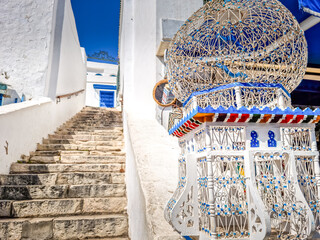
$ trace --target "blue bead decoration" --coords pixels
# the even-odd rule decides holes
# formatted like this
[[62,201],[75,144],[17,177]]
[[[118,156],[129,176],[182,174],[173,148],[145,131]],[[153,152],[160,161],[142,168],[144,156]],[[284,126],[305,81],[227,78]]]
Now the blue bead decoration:
[[275,139],[274,140],[275,136],[275,135],[273,131],[269,131],[268,133],[269,137],[268,143],[268,147],[277,147],[277,143]]
[[254,148],[258,148],[260,144],[259,145],[258,134],[256,131],[252,131],[251,134],[252,139],[251,140],[251,147]]

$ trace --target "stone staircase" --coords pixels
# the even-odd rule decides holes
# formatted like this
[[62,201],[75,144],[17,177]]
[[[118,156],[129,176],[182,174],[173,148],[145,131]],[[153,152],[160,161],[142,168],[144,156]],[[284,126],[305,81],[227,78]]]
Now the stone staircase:
[[99,239],[128,240],[128,222],[126,210],[125,163],[125,154],[123,150],[123,133],[121,112],[99,108],[85,107],[82,111],[60,127],[55,133],[44,139],[42,144],[38,144],[36,151],[30,153],[30,156],[22,156],[21,160],[11,166],[11,171],[9,175],[0,175],[0,240],[7,240],[26,239],[30,240],[59,239]]

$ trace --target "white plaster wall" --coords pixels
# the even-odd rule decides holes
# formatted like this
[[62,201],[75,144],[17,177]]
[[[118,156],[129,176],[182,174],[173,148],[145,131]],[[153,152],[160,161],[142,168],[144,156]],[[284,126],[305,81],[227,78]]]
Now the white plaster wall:
[[179,240],[183,238],[166,222],[164,216],[164,208],[174,192],[178,183],[178,163],[179,149],[177,139],[170,136],[155,119],[147,119],[143,116],[137,114],[135,112],[125,112],[124,121],[127,158],[126,178],[127,186],[128,205],[130,236],[131,240]]
[[136,1],[122,0],[122,10],[120,32],[120,48],[119,52],[120,58],[120,78],[123,85],[124,107],[128,109],[134,109],[138,112],[143,112],[151,117],[155,117],[155,112],[156,106],[152,97],[152,91],[155,83],[164,77],[164,67],[163,58],[156,58],[156,52],[161,39],[161,19],[166,18],[182,20],[186,20],[190,16],[203,5],[203,0],[178,0],[174,1],[166,0],[142,0]]
[[49,50],[53,15],[53,10],[54,0],[1,0],[0,7],[0,37],[1,41],[0,48],[0,71],[4,71],[8,73],[9,79],[0,78],[0,82],[8,83],[18,92],[20,96],[24,93],[33,96],[43,96],[45,87],[46,75],[45,73],[48,65]]
[[156,59],[156,31],[156,0],[142,0],[140,1],[134,1],[134,47],[133,51],[134,57],[133,61],[134,77],[134,92],[135,106],[146,114],[154,117],[154,104],[152,94],[153,87],[155,83]]
[[[157,0],[157,6],[156,4],[157,9],[156,16],[156,46],[158,47],[162,38],[161,19],[173,19],[185,21],[196,11],[203,6],[203,0],[174,0],[176,1],[168,0]],[[164,78],[164,65],[163,58],[157,58],[157,67],[156,72],[157,70],[156,80],[158,81]]]
[[[102,83],[113,85],[116,85],[117,81],[118,65],[102,63],[88,61],[87,64],[87,82]],[[103,76],[96,76],[97,73],[101,74]],[[110,76],[113,75],[115,76]]]
[[181,238],[164,219],[163,209],[176,187],[178,174],[177,159],[179,152],[176,139],[172,139],[168,134],[156,121],[156,106],[152,96],[154,84],[164,76],[163,59],[156,58],[156,53],[161,36],[160,22],[162,18],[169,18],[185,20],[203,5],[203,0],[141,0],[137,1],[127,0],[122,0],[122,8],[120,22],[120,38],[119,45],[120,67],[120,78],[124,102],[124,109],[128,114],[128,118],[124,118],[128,123],[128,128],[125,132],[126,138],[127,162],[127,184],[130,236],[132,240],[142,240],[146,239],[161,240],[173,240]]
[[83,58],[79,42],[78,35],[75,22],[70,0],[66,0],[65,2],[63,26],[62,30],[61,47],[59,66],[58,80],[57,85],[56,95],[62,95],[71,93],[80,90],[85,89],[86,70],[86,66],[83,61]]
[[137,170],[137,164],[135,160],[135,156],[130,134],[127,118],[127,114],[125,112],[123,115],[126,156],[127,161],[126,162],[126,184],[128,200],[128,207],[127,205],[129,216],[129,235],[132,240],[149,240],[148,235],[148,225],[146,217],[146,200],[142,189],[140,177]]
[[[10,165],[20,159],[21,154],[28,155],[30,151],[34,151],[36,148],[36,144],[41,142],[44,137],[55,131],[57,127],[61,125],[81,110],[84,104],[85,94],[82,93],[77,96],[73,96],[69,99],[65,98],[61,99],[61,102],[57,103],[48,98],[43,97],[39,99],[3,106],[0,109],[0,174],[5,174],[9,173]],[[5,150],[6,142],[8,142],[8,155]]]
[[100,100],[99,91],[93,88],[93,83],[87,83],[86,90],[86,103],[85,101],[86,106],[99,107],[100,105]]
[[154,106],[152,98],[152,91],[155,79],[156,58],[155,60],[156,47],[155,43],[156,39],[156,20],[154,16],[156,15],[156,0],[147,0],[133,1],[125,0],[122,2],[123,8],[121,23],[120,44],[120,57],[121,81],[123,81],[124,91],[123,89],[125,107],[136,110],[138,112],[142,112],[146,115],[154,116]]
[[[169,0],[157,0],[157,10],[156,21],[157,25],[156,27],[157,31],[156,44],[158,48],[162,39],[161,19],[173,19],[185,21],[196,11],[203,6],[203,0],[177,0],[173,1]],[[163,57],[156,57],[156,82],[160,80],[164,79],[166,71]],[[168,122],[168,117],[169,111],[164,111],[162,115],[162,123],[166,129]],[[163,108],[157,105],[156,110],[157,119],[161,119],[161,112]]]
[[134,27],[133,13],[134,15],[133,7],[134,1],[130,0],[122,0],[121,5],[119,37],[119,48],[120,70],[120,93],[123,97],[124,107],[133,108],[134,106],[133,102],[134,96],[133,66],[133,47],[134,45],[133,41],[134,31],[133,25]]

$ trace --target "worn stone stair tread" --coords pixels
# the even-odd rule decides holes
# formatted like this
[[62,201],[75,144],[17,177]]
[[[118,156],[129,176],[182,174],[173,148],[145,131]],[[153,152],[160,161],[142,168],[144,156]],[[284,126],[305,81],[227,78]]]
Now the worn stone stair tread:
[[103,153],[99,153],[102,155],[95,155],[75,156],[67,155],[69,156],[61,156],[60,163],[64,163],[68,164],[73,163],[81,164],[90,163],[100,164],[117,163],[125,163],[125,156],[124,156],[121,154],[109,155],[111,154],[105,155]]
[[12,174],[24,174],[22,173],[29,174],[50,173],[54,173],[77,172],[118,172],[123,173],[125,170],[125,165],[122,163],[113,163],[112,162],[108,163],[101,164],[101,163],[96,164],[96,163],[73,164],[64,163],[48,164],[29,164],[15,163],[11,165],[10,172]]
[[102,147],[101,145],[95,146],[89,145],[71,144],[41,144],[36,148],[39,150],[45,150],[43,151],[50,150],[69,150],[88,151],[93,151],[95,150],[105,152],[122,152],[123,148],[123,146],[107,146],[103,145]]
[[104,135],[113,134],[111,135],[118,133],[123,133],[123,128],[121,127],[115,126],[117,127],[109,127],[109,129],[103,129],[87,131],[79,130],[70,130],[62,128],[63,129],[55,131],[55,134],[61,134],[63,133],[68,135],[69,134],[89,135],[91,134],[96,135]]
[[[111,214],[107,215],[95,215],[87,216],[89,215],[74,216],[51,218],[22,218],[0,219],[0,239],[26,239],[30,240],[51,239],[67,240],[68,239],[108,238],[125,237],[128,235],[128,224],[126,215],[122,214]],[[22,231],[28,227],[28,231]]]
[[113,155],[121,156],[125,156],[125,153],[123,152],[110,152],[100,151],[96,150],[98,151],[73,150],[65,150],[47,151],[41,151],[37,150],[37,151],[31,153],[30,156],[32,158],[36,156],[39,157],[46,156],[44,157],[53,156],[58,156],[73,155],[80,156],[78,155],[96,156],[106,156],[104,157],[111,156],[115,156]]
[[78,144],[86,146],[86,145],[91,146],[89,145],[104,146],[111,146],[118,145],[123,146],[123,142],[122,141],[108,140],[85,140],[85,141],[70,139],[44,139],[43,142],[43,144]]
[[117,238],[90,238],[86,240],[131,240],[128,238],[121,238],[115,237]]
[[51,151],[37,151],[39,150],[36,151],[31,153],[33,155],[46,156],[50,155],[48,156],[56,156],[60,155],[61,151],[57,150]]
[[124,183],[124,173],[109,173],[87,172],[68,172],[66,173],[57,173],[35,174],[20,174],[0,175],[0,185],[61,185],[68,184],[72,185],[81,184],[101,184],[120,183]]
[[47,199],[52,199],[75,198],[93,198],[116,197],[122,197],[126,196],[126,191],[125,184],[101,184],[97,185],[54,185],[50,186],[40,185],[28,185],[24,186],[18,185],[4,185],[0,186],[0,200],[24,200]]
[[107,197],[105,198],[93,198],[51,199],[28,200],[18,201],[0,201],[0,206],[2,206],[2,203],[11,204],[11,212],[5,211],[0,212],[0,217],[18,217],[22,218],[29,217],[44,217],[72,215],[91,214],[104,214],[125,213],[126,209],[126,197]]
[[93,134],[87,135],[83,134],[81,135],[59,135],[57,134],[48,136],[48,139],[55,140],[79,140],[79,141],[83,140],[92,141],[96,140],[107,141],[114,140],[118,141],[122,141],[123,139],[122,132],[120,135],[120,133],[118,134],[114,134],[106,136],[104,135],[91,135]]
[[71,154],[73,153],[64,154],[60,156],[56,159],[42,158],[42,156],[32,157],[28,159],[22,159],[18,162],[21,164],[76,164],[100,164],[121,163],[125,163],[125,153],[122,153],[116,152],[112,154],[103,152],[95,151],[91,153],[89,152],[83,152],[83,154]]

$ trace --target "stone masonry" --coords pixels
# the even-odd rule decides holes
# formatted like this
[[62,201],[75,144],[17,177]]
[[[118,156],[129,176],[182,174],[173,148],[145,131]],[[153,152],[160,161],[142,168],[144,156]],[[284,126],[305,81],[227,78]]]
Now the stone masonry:
[[36,151],[30,153],[30,156],[22,156],[21,160],[11,165],[11,171],[9,175],[0,175],[0,240],[16,240],[21,239],[36,240],[55,239],[59,240],[70,239],[99,239],[128,240],[128,222],[126,210],[127,205],[125,179],[125,154],[123,150],[123,133],[121,113],[115,110],[110,110],[99,108],[85,107],[84,109],[37,146]]

